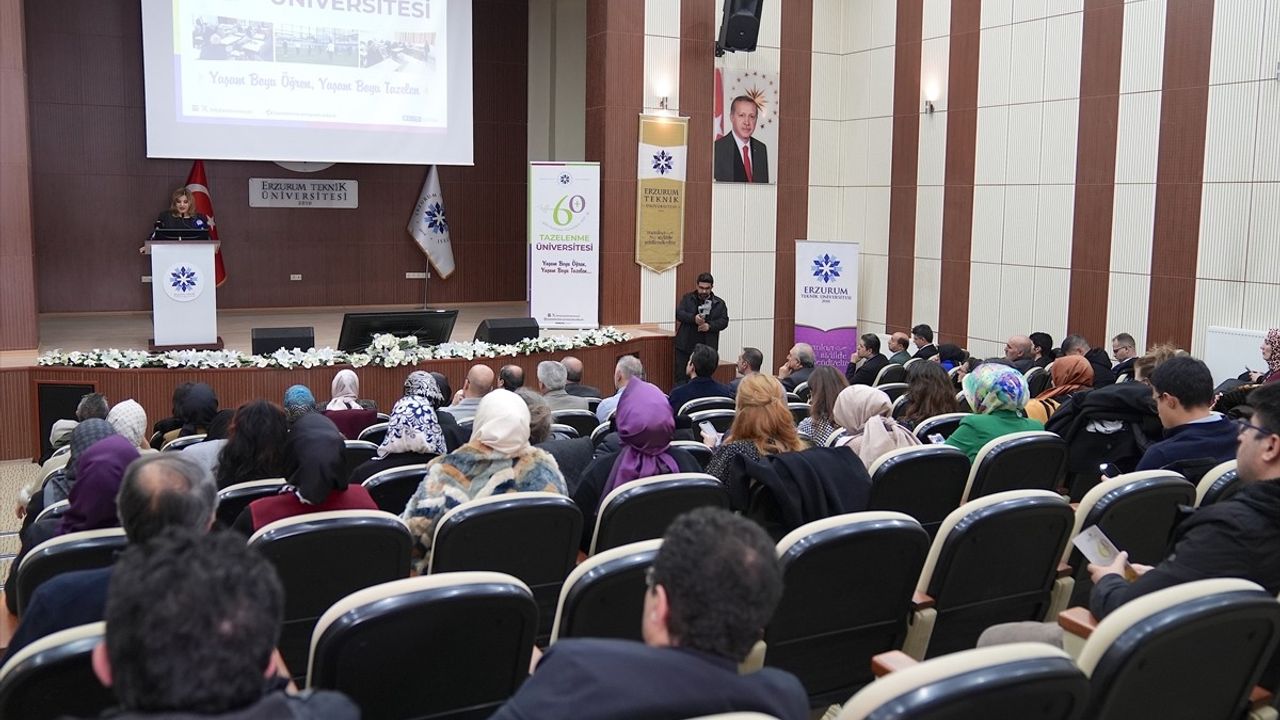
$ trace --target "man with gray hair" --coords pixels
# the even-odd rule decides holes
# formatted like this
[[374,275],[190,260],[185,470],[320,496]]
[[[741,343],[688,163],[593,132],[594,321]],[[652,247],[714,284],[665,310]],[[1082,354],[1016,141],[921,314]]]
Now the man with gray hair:
[[76,421],[81,422],[92,418],[107,419],[109,412],[109,405],[105,395],[98,393],[90,393],[85,395],[80,399],[76,411]]
[[[117,513],[130,545],[144,543],[170,527],[181,527],[205,533],[213,524],[217,502],[214,482],[201,466],[177,453],[161,453],[143,456],[131,463],[125,471],[117,497]],[[43,583],[35,592],[16,629],[4,660],[35,640],[60,630],[103,620],[112,568],[108,567],[63,573]]]
[[614,380],[616,390],[615,394],[602,400],[597,409],[597,417],[602,423],[607,421],[610,414],[615,410],[623,392],[632,378],[645,379],[645,371],[639,358],[633,355],[622,355],[615,365]]
[[589,404],[585,398],[572,396],[564,390],[567,383],[567,370],[562,363],[554,361],[541,361],[537,368],[537,375],[540,388],[545,399],[553,411],[566,410],[589,410]]
[[779,368],[777,376],[786,391],[794,391],[797,386],[806,382],[814,369],[816,360],[814,351],[811,345],[807,343],[797,343],[792,347],[787,356],[786,362]]
[[1064,339],[1061,347],[1063,356],[1079,355],[1089,362],[1093,369],[1094,374],[1093,387],[1098,388],[1114,384],[1116,377],[1111,368],[1110,359],[1103,348],[1091,348],[1090,344],[1083,336],[1076,334],[1071,334]]
[[586,385],[581,382],[584,369],[582,361],[572,356],[566,356],[561,362],[565,367],[567,375],[567,384],[565,389],[568,394],[579,397],[594,398],[602,397],[601,390],[592,386]]

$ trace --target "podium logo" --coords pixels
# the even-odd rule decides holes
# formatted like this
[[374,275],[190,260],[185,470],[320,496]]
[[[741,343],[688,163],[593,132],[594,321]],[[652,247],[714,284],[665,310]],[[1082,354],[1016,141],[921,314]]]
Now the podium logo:
[[164,289],[167,296],[174,301],[187,302],[198,298],[202,292],[204,285],[204,280],[199,270],[195,266],[185,263],[178,263],[171,266],[165,274]]

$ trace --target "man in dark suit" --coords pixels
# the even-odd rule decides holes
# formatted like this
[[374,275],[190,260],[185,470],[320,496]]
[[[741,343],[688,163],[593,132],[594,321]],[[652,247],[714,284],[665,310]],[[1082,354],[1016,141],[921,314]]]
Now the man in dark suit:
[[683,405],[691,400],[709,397],[733,398],[735,392],[728,386],[720,383],[713,378],[719,363],[718,353],[714,349],[704,345],[698,345],[694,349],[687,363],[688,382],[673,389],[668,397],[673,413],[677,413]]
[[1112,354],[1117,363],[1112,368],[1113,374],[1118,378],[1125,375],[1132,377],[1134,373],[1133,366],[1138,355],[1136,351],[1136,342],[1132,335],[1125,333],[1120,333],[1112,339]]
[[[861,336],[859,340],[857,350],[847,367],[845,373],[850,385],[874,385],[877,376],[881,370],[889,364],[888,360],[880,351],[880,339],[875,333],[869,333]],[[862,367],[856,367],[855,363],[860,360],[864,360]]]
[[731,103],[730,112],[732,131],[714,142],[714,180],[726,182],[769,183],[769,172],[767,146],[753,137],[758,111],[755,101],[745,96],[737,96]]
[[572,356],[567,356],[561,361],[567,372],[567,383],[565,389],[568,394],[579,397],[602,398],[601,391],[597,388],[581,383],[584,367],[582,361]]
[[933,344],[934,336],[932,328],[926,324],[918,324],[911,329],[912,337],[913,341],[917,348],[913,358],[928,359],[938,354],[938,348]]
[[691,352],[699,344],[706,345],[718,352],[718,333],[727,328],[729,319],[725,302],[713,293],[714,277],[706,272],[697,275],[695,292],[686,293],[679,302],[676,309],[676,319],[679,323],[674,342],[674,385],[680,385],[688,380],[687,367]]
[[791,392],[799,385],[807,382],[816,365],[816,357],[812,346],[807,343],[798,343],[790,349],[785,363],[779,367],[777,376],[786,391]]

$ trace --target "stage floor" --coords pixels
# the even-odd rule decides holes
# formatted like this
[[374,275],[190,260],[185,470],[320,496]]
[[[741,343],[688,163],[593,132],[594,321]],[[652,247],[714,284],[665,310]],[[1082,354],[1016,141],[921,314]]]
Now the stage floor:
[[[42,314],[39,319],[39,348],[37,352],[23,351],[0,352],[0,368],[34,365],[38,354],[55,349],[66,351],[113,348],[124,349],[146,349],[152,333],[151,312],[128,313]],[[336,347],[344,313],[413,310],[419,306],[385,306],[333,307],[285,309],[238,309],[220,310],[218,314],[218,331],[228,349],[251,352],[251,328],[306,326],[314,327],[317,347]],[[523,317],[528,316],[528,303],[481,303],[445,306],[432,304],[429,308],[457,308],[460,313],[451,338],[456,341],[471,340],[479,323],[488,318]],[[620,328],[636,336],[670,334],[654,326],[627,326]],[[544,330],[541,335],[573,335],[577,330]]]

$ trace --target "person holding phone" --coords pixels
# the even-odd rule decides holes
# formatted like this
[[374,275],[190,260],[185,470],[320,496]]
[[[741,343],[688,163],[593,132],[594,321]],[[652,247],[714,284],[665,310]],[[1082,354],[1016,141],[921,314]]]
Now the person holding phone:
[[676,307],[676,319],[679,324],[674,341],[674,384],[678,386],[688,381],[686,366],[696,345],[705,345],[718,352],[719,333],[727,328],[729,318],[725,301],[713,293],[714,279],[710,273],[705,272],[698,275],[695,290],[684,295]]

